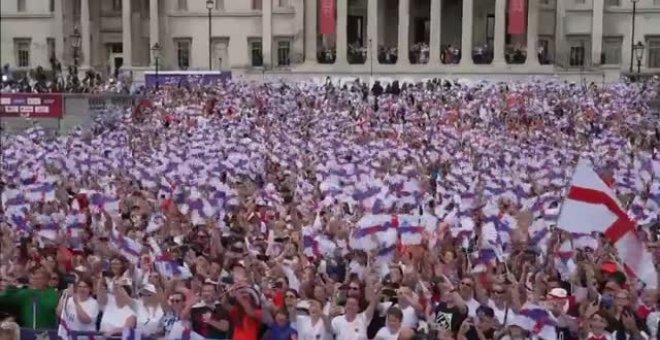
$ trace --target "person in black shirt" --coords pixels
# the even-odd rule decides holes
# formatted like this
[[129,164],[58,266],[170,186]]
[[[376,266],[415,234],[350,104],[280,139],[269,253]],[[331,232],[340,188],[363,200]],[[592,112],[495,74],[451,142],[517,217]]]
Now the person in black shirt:
[[485,306],[479,306],[476,312],[478,318],[466,318],[461,326],[458,336],[458,340],[471,340],[494,339],[496,322],[495,321],[495,316],[494,311],[491,307]]
[[215,284],[209,281],[203,284],[201,294],[201,301],[192,306],[190,313],[193,331],[207,338],[214,339],[226,339],[231,337],[231,333],[229,321],[229,313],[222,307],[220,303],[213,299],[217,296]]
[[441,292],[441,302],[437,305],[435,307],[428,320],[431,332],[451,331],[453,335],[457,334],[463,322],[467,318],[468,312],[468,308],[464,301],[456,289],[445,278],[441,278],[438,286]]

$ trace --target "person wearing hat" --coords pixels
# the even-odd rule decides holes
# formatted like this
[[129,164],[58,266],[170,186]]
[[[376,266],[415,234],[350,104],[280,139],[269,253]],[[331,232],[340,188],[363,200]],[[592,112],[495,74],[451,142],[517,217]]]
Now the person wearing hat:
[[150,283],[147,283],[140,288],[138,295],[139,298],[135,300],[135,308],[137,320],[137,330],[142,334],[146,336],[154,336],[162,333],[162,320],[164,316],[164,311],[161,304],[162,295],[158,291],[155,285]]
[[556,328],[557,336],[567,340],[572,339],[577,340],[578,326],[576,319],[567,314],[570,307],[569,295],[565,289],[561,288],[553,288],[548,293],[545,300],[547,307],[550,312],[557,320],[557,326]]

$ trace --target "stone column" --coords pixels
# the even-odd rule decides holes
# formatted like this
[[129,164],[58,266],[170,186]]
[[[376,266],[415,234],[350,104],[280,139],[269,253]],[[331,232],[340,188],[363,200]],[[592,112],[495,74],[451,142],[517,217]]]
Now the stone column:
[[429,64],[440,64],[441,33],[441,11],[442,5],[441,0],[431,0],[430,12],[430,41],[429,46],[430,50],[429,59],[430,57]]
[[461,51],[461,55],[460,66],[469,66],[473,65],[472,53],[473,25],[473,8],[474,10],[473,0],[463,0],[462,17],[462,30]]
[[291,64],[298,64],[303,62],[302,57],[304,53],[304,43],[305,37],[303,33],[305,30],[305,17],[304,0],[293,0],[294,20],[294,34],[292,44]]
[[[367,33],[367,53],[365,65],[369,68],[371,62],[377,64],[378,42],[378,0],[368,0]],[[373,57],[373,61],[370,59]]]
[[[151,49],[156,43],[160,44],[159,37],[159,15],[158,0],[149,0],[149,17],[150,23],[149,30],[150,44],[149,48],[150,52],[150,58],[151,64],[156,64],[152,54]],[[161,54],[162,52],[163,46],[159,46],[161,47]]]
[[398,21],[399,19],[398,40],[398,54],[397,65],[410,65],[409,54],[409,0],[399,0],[399,8],[398,15],[399,13]]
[[262,13],[262,45],[263,65],[266,69],[273,66],[272,53],[272,0],[263,0]]
[[538,58],[537,50],[538,30],[538,20],[539,0],[528,0],[528,4],[527,35],[527,52],[526,65],[531,66],[537,66],[540,64]]
[[555,16],[556,24],[554,40],[555,44],[554,59],[553,57],[554,64],[563,64],[564,67],[567,66],[567,56],[568,52],[564,45],[565,31],[564,27],[566,10],[565,3],[564,1],[555,1],[556,9]]
[[506,20],[506,0],[496,0],[495,9],[495,24],[494,49],[493,51],[494,55],[492,64],[497,65],[502,65],[506,63],[504,56],[505,48]]
[[337,0],[336,15],[337,18],[336,23],[336,59],[335,64],[340,65],[347,65],[347,15],[348,9],[347,0]]
[[54,4],[55,38],[55,56],[60,63],[64,63],[64,30],[63,9],[63,5],[62,1],[55,1]]
[[81,0],[80,16],[81,32],[81,46],[82,50],[81,67],[83,69],[89,69],[91,62],[91,44],[90,23],[90,19],[89,0]]
[[305,64],[317,64],[317,42],[318,36],[317,23],[318,7],[317,0],[310,1],[305,1],[305,8]]
[[132,46],[131,13],[131,0],[122,0],[122,37],[123,59],[123,69],[130,69],[132,66]]
[[591,52],[592,50],[591,63],[593,65],[600,65],[601,63],[602,46],[603,34],[603,22],[604,0],[593,0],[593,16],[592,21]]

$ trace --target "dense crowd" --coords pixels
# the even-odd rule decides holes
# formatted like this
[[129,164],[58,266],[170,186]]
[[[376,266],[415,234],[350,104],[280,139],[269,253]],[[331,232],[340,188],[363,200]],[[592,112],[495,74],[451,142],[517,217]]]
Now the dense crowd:
[[659,320],[657,282],[639,280],[621,261],[617,248],[601,233],[571,234],[556,227],[559,210],[579,158],[587,161],[614,193],[636,225],[636,231],[657,260],[660,175],[658,118],[645,104],[658,94],[658,79],[644,83],[583,86],[546,80],[512,83],[463,83],[438,81],[368,86],[358,81],[341,85],[277,82],[262,84],[229,82],[209,87],[164,87],[150,94],[132,110],[107,117],[93,129],[50,138],[37,126],[20,135],[2,136],[0,286],[1,336],[18,337],[16,328],[49,330],[65,339],[77,334],[178,339],[470,339],[656,339]]
[[113,78],[105,78],[99,73],[89,69],[82,73],[76,66],[69,66],[65,72],[61,71],[61,66],[51,66],[53,69],[47,70],[40,66],[25,72],[13,71],[8,64],[3,66],[0,81],[0,91],[8,93],[86,93],[90,94],[101,93],[121,93],[125,94],[138,92],[138,90],[132,83],[130,74],[126,74],[117,70]]

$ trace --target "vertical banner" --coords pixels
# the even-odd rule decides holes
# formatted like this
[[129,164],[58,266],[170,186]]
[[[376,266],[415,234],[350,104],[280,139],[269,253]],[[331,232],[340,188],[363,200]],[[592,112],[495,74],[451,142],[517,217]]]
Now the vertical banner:
[[526,0],[508,0],[508,34],[515,35],[521,35],[525,34],[526,30],[526,19],[527,15],[526,10]]
[[336,24],[335,20],[336,16],[336,0],[320,0],[319,16],[319,26],[320,34],[325,35],[330,35],[336,33]]

